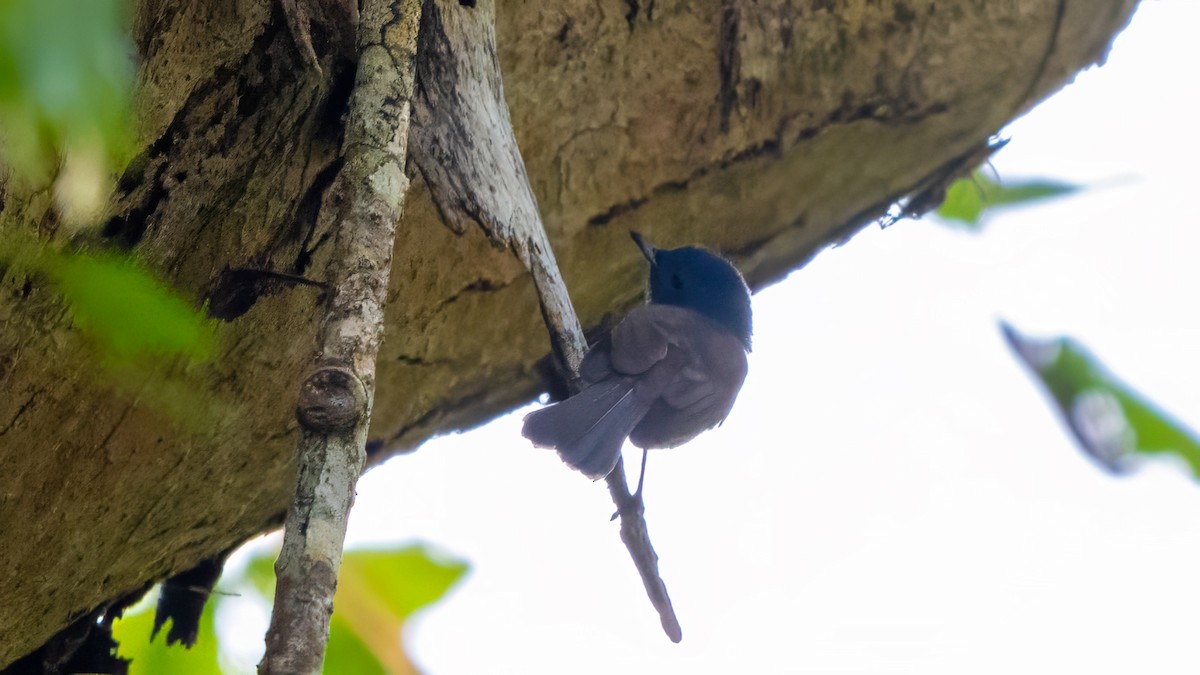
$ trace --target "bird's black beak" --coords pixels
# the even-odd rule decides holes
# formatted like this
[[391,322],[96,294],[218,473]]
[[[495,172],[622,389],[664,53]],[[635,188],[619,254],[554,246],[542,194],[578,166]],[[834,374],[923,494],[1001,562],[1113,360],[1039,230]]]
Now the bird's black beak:
[[642,253],[651,264],[655,264],[655,259],[656,249],[644,239],[640,233],[631,230],[630,233],[631,238],[638,247]]

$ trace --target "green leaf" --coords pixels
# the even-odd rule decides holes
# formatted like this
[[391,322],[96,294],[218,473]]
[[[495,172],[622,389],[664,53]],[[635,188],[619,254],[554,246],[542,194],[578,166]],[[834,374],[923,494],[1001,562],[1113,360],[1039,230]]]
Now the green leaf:
[[123,165],[130,153],[130,95],[134,71],[132,44],[128,32],[127,3],[121,0],[0,0],[0,159],[26,174],[43,174],[55,164],[58,155],[94,154],[113,171]]
[[[935,212],[942,219],[960,222],[969,225],[978,225],[981,219],[984,208],[982,191],[974,185],[972,177],[957,180],[947,189],[945,199]],[[977,176],[979,171],[972,175]]]
[[[331,622],[325,673],[378,673],[383,674],[415,672],[401,642],[401,630],[408,617],[416,611],[440,599],[469,570],[466,563],[432,554],[425,546],[413,545],[399,549],[347,551],[343,558]],[[250,560],[245,572],[247,578],[269,599],[274,593],[273,561],[265,556]]]
[[275,585],[274,563],[279,550],[275,550],[274,554],[268,553],[258,554],[251,558],[246,565],[242,574],[261,595],[269,603],[273,601]]
[[344,590],[354,594],[362,592],[380,600],[379,610],[386,611],[397,620],[403,620],[417,610],[440,599],[469,569],[466,563],[435,555],[422,546],[412,545],[394,550],[362,550],[350,551],[345,555],[339,580],[339,593]]
[[99,344],[102,354],[115,365],[134,365],[137,357],[144,355],[183,356],[199,361],[210,357],[215,341],[214,322],[208,320],[186,300],[129,256],[98,254],[57,250],[47,243],[23,232],[0,230],[0,266],[11,274],[38,275],[48,280],[62,296],[76,325]]
[[[416,673],[415,668],[403,650],[398,631],[389,635],[389,643],[384,651],[386,656],[378,656],[350,627],[346,622],[338,619],[339,607],[331,620],[330,633],[323,672],[334,674],[339,673],[354,673],[358,675],[396,675],[402,673]],[[388,665],[383,662],[386,657]]]
[[1001,329],[1017,356],[1047,390],[1072,434],[1085,452],[1102,466],[1115,474],[1128,471],[1133,455],[1173,454],[1186,462],[1195,477],[1200,479],[1200,437],[1109,373],[1099,361],[1077,342],[1067,337],[1044,340],[1030,339],[1002,322]]
[[143,354],[182,355],[201,361],[210,355],[213,343],[213,334],[210,324],[182,298],[130,259],[86,254],[55,254],[45,257],[44,269],[61,291],[77,325],[99,341],[107,355],[119,361],[128,361]]
[[1004,183],[993,182],[983,171],[976,170],[968,177],[957,180],[947,189],[946,198],[936,211],[938,216],[946,220],[960,223],[976,230],[988,210],[1001,206],[1021,205],[1070,194],[1079,190],[1081,186],[1049,180],[1008,181]]
[[218,649],[214,624],[214,603],[210,601],[206,606],[201,617],[200,630],[196,644],[189,649],[177,644],[169,647],[165,644],[167,629],[162,629],[152,642],[150,638],[153,625],[154,609],[158,594],[154,591],[148,598],[126,612],[124,617],[114,622],[113,633],[119,645],[119,656],[132,660],[129,671],[130,675],[156,675],[168,673],[175,675],[218,675],[221,671],[218,662]]

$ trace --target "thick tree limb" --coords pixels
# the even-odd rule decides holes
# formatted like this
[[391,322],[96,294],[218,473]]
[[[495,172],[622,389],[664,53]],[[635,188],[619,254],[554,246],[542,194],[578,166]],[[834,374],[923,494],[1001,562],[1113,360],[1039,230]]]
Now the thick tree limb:
[[421,10],[420,0],[370,0],[366,5],[359,26],[359,61],[343,147],[345,162],[322,208],[320,218],[333,219],[336,232],[333,290],[319,336],[317,361],[302,386],[297,413],[301,424],[295,497],[287,515],[283,547],[275,566],[277,579],[275,603],[260,672],[268,674],[320,673],[322,667],[346,526],[357,480],[363,469],[374,382],[375,363],[383,333],[383,313],[396,228],[408,186],[405,165],[417,35]]
[[[636,229],[662,244],[703,243],[731,255],[754,289],[771,283],[884,213],[896,199],[922,189],[1002,127],[1104,56],[1137,1],[995,0],[987,3],[901,2],[767,0],[672,4],[632,15],[606,1],[499,2],[496,31],[509,114],[554,252],[584,326],[597,324],[637,303],[645,268],[628,250],[627,230]],[[219,352],[212,362],[184,369],[167,363],[135,378],[113,378],[52,287],[11,272],[0,279],[0,585],[7,592],[0,614],[0,667],[30,653],[80,617],[157,579],[167,578],[281,522],[294,488],[297,423],[289,392],[312,359],[312,341],[323,316],[320,288],[251,276],[219,327]],[[127,168],[113,197],[100,245],[128,248],[147,267],[202,305],[227,270],[258,270],[330,283],[336,231],[318,212],[343,164],[344,116],[357,62],[354,26],[329,19],[342,0],[303,0],[311,42],[324,76],[304,62],[280,0],[138,0],[131,13],[138,68],[138,158]],[[386,341],[377,360],[371,436],[374,462],[433,436],[476,426],[531,399],[544,385],[539,367],[547,342],[523,266],[471,223],[460,234],[445,227],[423,181],[413,177],[394,254]],[[0,170],[0,234],[55,231],[53,201]],[[188,401],[164,411],[161,402]]]
[[[458,2],[428,1],[423,20],[412,138],[414,155],[446,223],[461,231],[474,224],[482,227],[493,241],[510,249],[532,276],[559,370],[568,376],[577,392],[578,369],[588,346],[549,243],[509,118],[495,46],[494,4],[486,0],[470,8]],[[621,537],[632,557],[666,633],[674,643],[681,640],[681,630],[657,567],[657,557],[650,543],[641,498],[629,495],[621,461],[606,480],[621,518]]]

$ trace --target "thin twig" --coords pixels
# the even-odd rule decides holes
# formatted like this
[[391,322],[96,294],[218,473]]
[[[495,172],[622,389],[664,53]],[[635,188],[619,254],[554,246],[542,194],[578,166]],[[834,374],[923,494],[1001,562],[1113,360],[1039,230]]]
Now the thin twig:
[[[512,250],[532,276],[557,361],[574,392],[578,390],[577,373],[587,345],[547,237],[511,125],[495,49],[494,0],[482,0],[472,4],[442,0],[429,1],[422,20],[418,65],[419,92],[414,102],[412,152],[448,226],[461,231],[478,224],[497,242]],[[668,636],[678,643],[682,633],[657,568],[657,557],[649,541],[641,500],[630,495],[620,462],[607,481],[621,520],[621,537],[630,553]]]
[[358,29],[359,62],[342,151],[345,162],[318,215],[337,233],[328,275],[333,289],[318,337],[316,362],[302,385],[298,410],[301,425],[296,492],[287,517],[283,547],[276,563],[276,597],[260,674],[315,674],[321,671],[348,516],[356,483],[365,463],[365,446],[374,388],[375,362],[382,336],[383,312],[395,235],[409,181],[404,174],[421,0],[367,0]]
[[651,603],[658,611],[662,627],[672,642],[679,643],[682,639],[682,630],[675,613],[664,582],[659,574],[658,558],[650,540],[644,514],[644,505],[641,495],[630,495],[626,480],[623,460],[619,458],[614,470],[605,478],[610,494],[617,508],[620,519],[620,536],[633,559]]
[[[586,339],[539,219],[537,231],[516,245],[517,253],[533,277],[541,309],[561,371],[567,376],[569,389],[572,395],[580,390],[578,372],[586,347]],[[664,632],[675,643],[682,641],[682,631],[658,567],[658,558],[650,540],[644,514],[644,504],[641,493],[631,494],[628,487],[623,459],[618,458],[617,464],[605,479],[620,520],[620,537],[630,554],[652,604],[658,613]]]

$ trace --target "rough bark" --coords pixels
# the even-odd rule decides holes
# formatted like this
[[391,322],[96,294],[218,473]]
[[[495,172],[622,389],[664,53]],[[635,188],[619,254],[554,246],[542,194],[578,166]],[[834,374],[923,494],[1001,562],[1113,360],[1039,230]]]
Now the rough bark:
[[[0,284],[0,585],[7,593],[0,611],[0,665],[36,648],[72,620],[156,578],[183,570],[280,521],[290,493],[296,426],[291,406],[321,316],[320,287],[249,282],[237,269],[266,269],[328,282],[333,232],[315,216],[341,161],[343,122],[357,55],[341,1],[304,2],[312,50],[299,48],[281,6],[269,0],[142,0],[135,12],[135,39],[140,57],[138,115],[142,152],[122,177],[104,230],[81,244],[125,247],[196,301],[222,309],[219,355],[208,364],[159,363],[135,370],[108,366],[44,280],[5,274]],[[498,10],[498,44],[512,120],[556,255],[585,326],[634,303],[640,291],[639,261],[627,245],[626,230],[636,228],[666,246],[696,240],[730,253],[756,288],[777,279],[875,217],[1102,56],[1136,4],[1133,0],[996,0],[954,3],[911,0],[726,0],[701,3],[569,0],[557,3],[502,3]],[[412,448],[433,434],[475,425],[528,399],[542,387],[534,365],[549,349],[532,286],[519,263],[471,224],[444,223],[410,162],[412,187],[393,253],[386,339],[379,356],[372,428],[376,457]],[[32,228],[61,244],[47,193],[6,178],[0,169],[0,228]]]
[[[414,85],[418,30],[422,13],[422,0],[366,0],[356,27],[359,58],[353,92],[350,99],[342,152],[344,158],[317,217],[335,231],[329,271],[333,278],[317,341],[316,358],[301,388],[297,412],[301,428],[297,451],[297,480],[285,523],[283,542],[275,567],[276,587],[265,652],[258,669],[261,675],[315,675],[322,672],[346,530],[358,480],[364,469],[379,346],[384,336],[384,311],[396,231],[409,185],[405,170]],[[308,26],[292,31],[315,68],[319,67]]]

